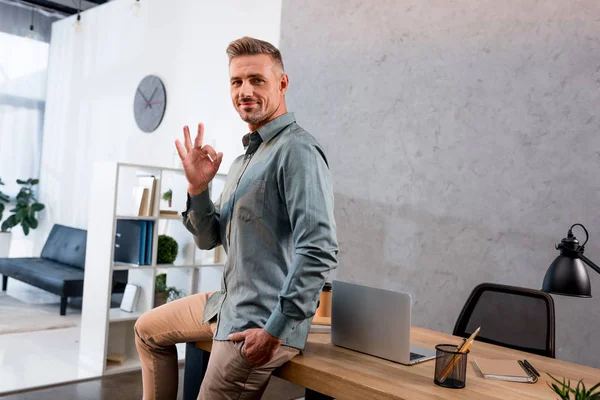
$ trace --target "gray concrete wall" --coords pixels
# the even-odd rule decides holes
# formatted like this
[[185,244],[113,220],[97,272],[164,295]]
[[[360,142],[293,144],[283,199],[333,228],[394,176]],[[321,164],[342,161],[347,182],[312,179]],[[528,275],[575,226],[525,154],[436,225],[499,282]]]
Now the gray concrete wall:
[[[474,285],[485,281],[540,288],[547,267],[558,254],[554,248],[573,223],[582,222],[592,235],[585,254],[600,264],[600,6],[597,1],[532,0],[490,1],[472,0],[439,1],[435,0],[373,1],[343,0],[283,1],[281,48],[292,85],[288,95],[289,108],[296,112],[299,123],[315,135],[327,151],[335,179],[336,211],[341,249],[339,279],[408,292],[414,295],[413,324],[450,333],[461,308]],[[600,277],[590,270],[594,299],[578,299],[555,296],[557,321],[557,358],[600,367]],[[576,235],[583,240],[583,232],[576,230]]]

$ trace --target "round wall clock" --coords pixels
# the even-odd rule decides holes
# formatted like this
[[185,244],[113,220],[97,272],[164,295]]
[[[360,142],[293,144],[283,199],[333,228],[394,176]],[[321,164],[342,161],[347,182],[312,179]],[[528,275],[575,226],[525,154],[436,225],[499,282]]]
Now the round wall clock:
[[134,114],[135,120],[139,128],[144,132],[150,133],[156,129],[160,124],[163,118],[166,108],[166,91],[163,83],[157,76],[149,75],[142,79],[136,90],[134,101]]

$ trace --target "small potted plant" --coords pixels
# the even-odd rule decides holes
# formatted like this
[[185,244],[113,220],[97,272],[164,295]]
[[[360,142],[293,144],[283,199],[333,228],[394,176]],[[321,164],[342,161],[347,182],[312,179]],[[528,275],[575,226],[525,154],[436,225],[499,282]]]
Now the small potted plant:
[[157,275],[155,279],[155,288],[154,303],[154,307],[157,307],[166,303],[173,300],[180,298],[184,296],[184,292],[174,287],[168,287],[166,284],[166,274],[162,273]]
[[168,207],[170,208],[172,205],[172,190],[170,189],[162,194],[162,199],[168,202]]
[[[11,234],[9,231],[0,228],[0,258],[8,257],[10,247],[11,239]],[[0,189],[0,223],[3,217],[3,213],[5,209],[5,206],[10,200],[9,196],[4,193]],[[4,184],[0,177],[0,185],[4,185]]]
[[172,264],[177,257],[178,251],[178,245],[176,241],[171,237],[167,235],[158,235],[157,261],[158,264]]
[[587,390],[582,380],[579,380],[575,388],[571,388],[571,381],[564,378],[560,381],[548,373],[554,382],[551,384],[547,382],[548,386],[556,393],[559,395],[562,400],[571,400],[571,394],[573,394],[573,400],[595,400],[600,399],[600,390],[596,391],[600,386],[600,382],[595,385],[591,388]]
[[[0,231],[5,232],[10,232],[16,225],[21,225],[24,234],[27,236],[31,229],[36,229],[38,225],[37,213],[45,208],[44,204],[39,203],[34,194],[33,187],[39,183],[39,180],[31,178],[25,181],[18,179],[15,181],[22,186],[16,197],[16,206],[9,211],[12,213],[0,226]],[[2,212],[4,209],[2,202],[7,202],[8,196],[2,194],[2,201],[0,201],[0,205],[2,205]],[[10,235],[9,242],[10,244]]]

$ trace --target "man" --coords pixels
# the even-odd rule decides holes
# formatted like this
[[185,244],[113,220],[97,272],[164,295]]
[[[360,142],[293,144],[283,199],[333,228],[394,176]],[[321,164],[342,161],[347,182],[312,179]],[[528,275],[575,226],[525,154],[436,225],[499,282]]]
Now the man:
[[242,138],[247,151],[233,162],[219,204],[212,203],[207,189],[218,170],[224,155],[203,142],[204,126],[199,124],[196,139],[192,142],[188,127],[184,127],[184,143],[175,142],[188,182],[188,205],[182,220],[201,250],[223,245],[228,254],[220,291],[189,296],[154,309],[141,316],[135,326],[136,344],[142,362],[144,399],[176,399],[178,376],[175,343],[214,339],[210,360],[198,399],[257,399],[261,397],[273,370],[293,358],[304,346],[320,293],[330,270],[337,266],[337,243],[333,210],[333,192],[330,172],[323,151],[314,138],[296,124],[294,115],[287,112],[284,95],[289,85],[279,50],[269,43],[245,36],[228,46],[231,99],[235,108],[251,131]]

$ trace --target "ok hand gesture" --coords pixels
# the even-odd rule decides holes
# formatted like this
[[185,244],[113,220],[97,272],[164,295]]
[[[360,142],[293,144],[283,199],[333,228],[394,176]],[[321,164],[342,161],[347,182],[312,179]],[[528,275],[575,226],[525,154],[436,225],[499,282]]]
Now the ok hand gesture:
[[212,146],[208,145],[203,145],[204,126],[201,122],[198,126],[198,133],[194,141],[193,145],[190,137],[189,126],[183,126],[185,148],[178,139],[174,140],[179,155],[181,159],[185,175],[188,182],[188,193],[191,195],[196,195],[201,193],[208,189],[209,182],[215,177],[223,158],[223,153],[216,153]]

